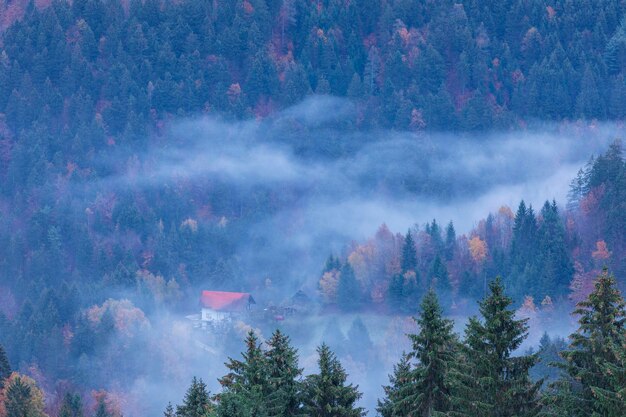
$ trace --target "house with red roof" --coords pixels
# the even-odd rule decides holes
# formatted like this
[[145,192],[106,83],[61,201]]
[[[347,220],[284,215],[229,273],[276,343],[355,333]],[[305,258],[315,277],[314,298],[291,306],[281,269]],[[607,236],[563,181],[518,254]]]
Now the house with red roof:
[[205,291],[201,293],[200,301],[201,309],[201,322],[218,322],[230,318],[234,315],[244,314],[252,309],[252,305],[257,304],[249,293],[214,291]]

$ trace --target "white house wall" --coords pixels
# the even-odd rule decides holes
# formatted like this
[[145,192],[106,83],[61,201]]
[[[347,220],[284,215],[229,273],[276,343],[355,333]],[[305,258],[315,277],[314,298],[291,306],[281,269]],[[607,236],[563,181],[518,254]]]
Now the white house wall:
[[225,319],[229,316],[228,313],[221,312],[213,310],[212,309],[202,308],[201,317],[202,317],[202,321],[220,321]]

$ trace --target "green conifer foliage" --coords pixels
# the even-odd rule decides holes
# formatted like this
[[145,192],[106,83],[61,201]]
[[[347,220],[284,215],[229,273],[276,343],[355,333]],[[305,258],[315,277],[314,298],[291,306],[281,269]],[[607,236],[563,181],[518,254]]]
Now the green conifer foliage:
[[3,346],[0,344],[0,390],[4,385],[4,381],[10,376],[11,372],[11,367],[7,356]]
[[176,411],[176,417],[205,417],[210,410],[211,406],[209,396],[206,385],[201,379],[194,377],[189,388],[188,388],[182,405],[177,406]]
[[409,411],[408,415],[425,416],[442,416],[453,410],[456,403],[453,390],[455,386],[454,375],[454,364],[456,360],[457,342],[452,330],[453,321],[443,318],[443,312],[435,293],[432,288],[425,296],[421,304],[421,311],[416,321],[420,329],[419,333],[409,335],[413,345],[413,349],[409,356],[417,360],[417,365],[410,371],[410,382],[399,391],[400,399],[394,407],[396,415],[401,415],[402,410]]
[[68,392],[65,395],[59,411],[59,417],[83,417],[83,413],[82,402],[80,395]]
[[401,267],[403,273],[410,271],[414,271],[417,266],[417,260],[414,241],[410,229],[407,233],[402,250]]
[[467,398],[468,412],[497,417],[534,416],[539,410],[537,393],[542,382],[532,383],[529,376],[529,369],[537,362],[536,355],[513,355],[527,336],[527,319],[515,320],[515,311],[511,309],[512,299],[505,295],[501,279],[497,278],[489,284],[489,294],[480,304],[481,321],[476,317],[470,318],[465,333],[465,355],[473,385],[472,398]]
[[579,329],[570,336],[571,341],[570,348],[562,353],[566,362],[558,365],[569,375],[556,385],[556,389],[548,399],[549,409],[556,414],[575,417],[590,416],[614,417],[623,416],[626,409],[626,327],[626,305],[622,296],[617,288],[615,279],[605,268],[596,281],[594,289],[587,299],[579,303],[574,313],[579,316]]
[[290,338],[279,330],[276,330],[267,342],[269,348],[265,355],[267,363],[268,392],[265,398],[268,404],[267,409],[269,416],[285,417],[298,416],[302,415],[301,410],[301,384],[300,377],[303,371],[298,366],[298,357],[297,350],[290,345]]
[[411,362],[408,354],[404,353],[399,362],[393,367],[393,374],[389,376],[390,384],[383,387],[385,396],[382,400],[378,400],[377,412],[383,417],[397,417],[409,415],[410,411],[409,404],[405,402],[401,403],[402,395],[407,392],[411,385]]
[[304,407],[303,412],[310,417],[360,417],[366,414],[363,408],[356,406],[356,402],[361,398],[362,394],[358,391],[358,387],[351,384],[346,384],[347,374],[336,356],[327,345],[323,344],[317,349],[319,357],[318,361],[319,373],[308,376],[305,381]]
[[230,358],[226,366],[229,370],[228,374],[219,380],[225,391],[219,396],[221,400],[218,409],[218,415],[223,417],[241,415],[267,415],[265,396],[269,393],[268,364],[266,355],[263,351],[258,338],[254,332],[250,331],[245,339],[246,351],[242,353],[242,361]]

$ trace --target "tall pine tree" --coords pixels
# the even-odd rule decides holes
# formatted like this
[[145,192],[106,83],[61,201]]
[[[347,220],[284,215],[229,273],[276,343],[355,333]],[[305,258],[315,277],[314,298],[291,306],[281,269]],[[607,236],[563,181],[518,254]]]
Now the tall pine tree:
[[81,397],[77,394],[73,394],[68,392],[65,395],[58,414],[59,417],[83,417],[83,409]]
[[291,346],[289,337],[281,332],[280,330],[276,330],[267,342],[269,348],[265,353],[267,363],[268,391],[266,398],[268,416],[287,417],[297,416],[301,415],[301,382],[299,379],[302,374],[302,370],[298,366],[298,359],[297,350]]
[[626,313],[624,300],[617,288],[615,279],[605,268],[596,281],[594,289],[587,299],[579,303],[574,313],[579,315],[579,329],[570,336],[571,341],[570,348],[562,353],[566,363],[557,364],[567,373],[568,377],[555,385],[555,391],[548,398],[548,403],[554,414],[576,417],[589,416],[615,417],[622,416],[626,407]]
[[357,309],[361,303],[361,287],[355,276],[354,270],[347,260],[341,269],[341,271],[337,288],[337,298],[340,308],[347,311]]
[[0,390],[4,385],[4,381],[10,376],[11,372],[11,367],[7,356],[3,346],[0,344]]
[[453,332],[453,321],[444,318],[442,309],[435,293],[431,288],[422,301],[420,314],[416,321],[420,329],[419,333],[409,335],[413,345],[413,349],[409,356],[417,360],[417,364],[410,373],[410,382],[399,391],[399,398],[394,407],[396,415],[401,415],[402,410],[410,412],[406,415],[424,416],[428,417],[445,415],[453,410],[458,404],[453,391],[456,386],[454,379],[455,373],[453,367],[457,359],[456,355],[458,343]]
[[408,354],[403,353],[399,362],[393,367],[393,375],[389,375],[390,383],[388,386],[383,386],[385,396],[382,401],[378,400],[377,412],[383,417],[401,417],[410,415],[410,403],[406,402],[401,402],[402,396],[411,388],[411,362]]
[[361,398],[362,394],[358,391],[358,387],[346,383],[347,375],[340,362],[327,345],[323,344],[317,350],[319,357],[318,361],[319,373],[308,376],[305,381],[305,398],[303,411],[307,416],[314,417],[360,417],[365,415],[363,408],[356,406],[356,402]]
[[228,374],[219,380],[224,390],[220,397],[220,402],[217,410],[220,417],[234,417],[240,415],[246,415],[267,416],[265,396],[269,393],[268,369],[266,356],[262,349],[258,338],[253,331],[249,331],[245,341],[246,351],[242,353],[242,361],[230,358],[226,366],[229,370]]
[[532,383],[529,376],[529,370],[537,361],[536,355],[528,355],[512,356],[528,335],[527,319],[515,320],[515,310],[510,308],[513,300],[505,295],[502,283],[499,277],[489,284],[489,294],[480,304],[480,310],[483,320],[474,317],[470,318],[465,333],[465,354],[471,379],[474,383],[473,398],[466,398],[467,414],[487,415],[495,417],[535,416],[539,410],[537,393],[542,382]]
[[210,410],[211,405],[208,391],[205,383],[200,379],[194,377],[185,395],[184,400],[182,405],[177,406],[176,411],[176,417],[205,417]]
[[410,229],[407,233],[402,250],[401,265],[401,269],[403,273],[410,271],[415,271],[417,264],[417,260],[414,241]]

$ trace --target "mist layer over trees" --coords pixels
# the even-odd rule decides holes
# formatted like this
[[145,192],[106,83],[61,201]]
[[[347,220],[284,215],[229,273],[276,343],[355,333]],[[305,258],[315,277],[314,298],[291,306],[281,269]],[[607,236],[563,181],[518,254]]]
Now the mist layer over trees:
[[[626,286],[626,172],[622,142],[626,109],[626,16],[623,2],[432,1],[384,0],[350,1],[260,0],[230,1],[0,0],[0,417],[26,416],[165,416],[326,415],[524,415],[621,416],[625,396],[623,306],[618,291]],[[254,294],[259,310],[215,333],[193,329],[188,316],[197,313],[200,290],[239,291]],[[284,305],[306,303],[306,311],[288,318]]]

